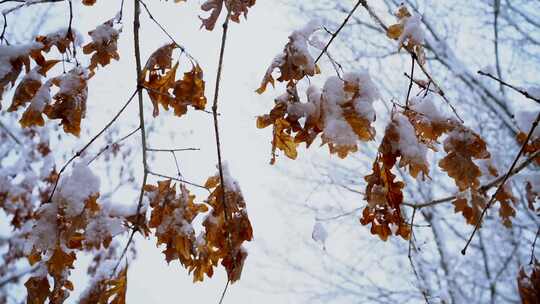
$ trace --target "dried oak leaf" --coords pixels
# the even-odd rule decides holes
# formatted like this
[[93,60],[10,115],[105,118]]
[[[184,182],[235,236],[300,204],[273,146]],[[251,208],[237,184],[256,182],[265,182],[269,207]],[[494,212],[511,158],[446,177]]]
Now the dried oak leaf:
[[533,264],[528,265],[520,267],[519,273],[517,277],[518,290],[523,304],[536,304],[540,303],[540,264],[536,259]]
[[[540,150],[540,138],[531,138],[525,147],[524,154],[528,155],[532,154]],[[527,139],[527,134],[523,132],[521,132],[517,134],[517,140],[521,146],[524,144],[526,139]],[[535,159],[536,164],[540,166],[540,156]]]
[[45,62],[43,66],[35,68],[24,77],[19,83],[15,90],[10,107],[8,108],[8,112],[12,112],[18,110],[18,108],[25,105],[33,99],[38,91],[42,85],[42,81],[40,75],[46,76],[46,72],[59,62],[59,60],[50,60]]
[[100,25],[95,29],[87,33],[92,37],[92,41],[84,46],[83,49],[84,54],[92,54],[91,61],[89,68],[92,72],[96,69],[98,65],[105,66],[110,64],[111,59],[119,60],[119,56],[117,47],[117,43],[120,31],[114,28],[114,19],[111,19]]
[[82,4],[87,6],[91,6],[95,4],[96,2],[96,0],[82,0]]
[[[227,1],[223,0],[207,0],[201,5],[201,9],[206,12],[211,11],[210,16],[206,18],[199,17],[202,22],[201,29],[203,26],[207,30],[212,31],[214,28],[218,18],[221,13],[224,2],[227,10],[230,11],[230,19],[235,22],[240,23],[240,16],[245,15],[243,16],[247,18],[248,9],[256,4],[256,0],[231,0]],[[175,1],[179,2],[178,0]]]
[[127,267],[121,271],[115,279],[110,279],[105,281],[106,289],[100,297],[98,304],[126,304],[127,280]]
[[367,184],[365,194],[365,198],[368,204],[364,209],[359,222],[363,225],[371,224],[370,232],[374,235],[378,235],[385,242],[391,234],[398,235],[405,239],[410,239],[410,227],[403,219],[401,215],[401,205],[403,202],[403,195],[402,190],[404,183],[394,181],[395,175],[383,164],[381,164],[378,157],[373,164],[373,173],[365,177]]
[[499,211],[499,217],[501,218],[503,225],[508,228],[512,228],[512,223],[511,218],[516,216],[516,212],[513,206],[517,203],[517,200],[513,194],[511,187],[507,184],[506,184],[496,193],[495,198],[500,204]]
[[46,105],[43,112],[47,115],[49,119],[61,119],[61,123],[65,132],[70,133],[78,137],[80,133],[80,124],[86,113],[86,104],[88,93],[87,81],[88,77],[86,70],[79,68],[75,68],[67,73],[52,79],[51,82],[59,88],[59,90],[53,97],[55,103]]
[[207,102],[207,99],[204,94],[205,88],[205,83],[203,79],[203,72],[198,64],[193,66],[191,71],[184,73],[183,79],[175,82],[173,93],[175,97],[171,104],[175,111],[175,115],[180,116],[187,112],[187,106],[189,105],[198,110],[204,110]]
[[158,186],[146,187],[146,191],[151,197],[150,203],[152,210],[149,226],[151,228],[156,228],[157,245],[166,244],[166,249],[162,252],[165,254],[167,263],[175,259],[179,259],[180,263],[185,267],[189,266],[195,256],[195,233],[191,225],[196,216],[201,213],[205,212],[209,209],[203,204],[194,204],[195,196],[190,194],[186,187],[181,185],[179,195],[176,195],[175,185],[170,186],[170,180],[158,182]]
[[213,190],[207,200],[208,204],[212,207],[209,214],[203,222],[205,229],[205,244],[203,250],[200,250],[199,257],[195,264],[189,268],[189,272],[195,270],[194,277],[194,281],[202,280],[202,274],[205,270],[210,277],[209,266],[214,265],[220,258],[222,266],[226,269],[229,281],[234,282],[240,279],[242,269],[247,253],[242,247],[243,242],[252,240],[253,232],[249,218],[247,213],[245,201],[238,185],[230,176],[225,166],[224,173],[225,187],[220,182],[219,175],[211,177],[206,182],[205,187]]
[[480,219],[481,214],[487,203],[486,197],[484,195],[473,189],[468,189],[467,191],[459,193],[455,201],[453,201],[455,213],[462,213],[462,215],[466,220],[467,223],[471,225],[476,225]]
[[475,189],[479,186],[479,178],[482,174],[481,170],[473,161],[473,159],[486,159],[491,156],[487,149],[485,141],[478,135],[471,130],[463,126],[459,126],[452,131],[444,141],[444,150],[448,153],[445,157],[439,161],[439,167],[449,175],[454,180],[460,191],[464,191],[468,188]]
[[27,280],[25,284],[24,284],[27,290],[27,304],[44,304],[49,296],[50,292],[50,287],[49,282],[46,276],[42,277],[32,277]]

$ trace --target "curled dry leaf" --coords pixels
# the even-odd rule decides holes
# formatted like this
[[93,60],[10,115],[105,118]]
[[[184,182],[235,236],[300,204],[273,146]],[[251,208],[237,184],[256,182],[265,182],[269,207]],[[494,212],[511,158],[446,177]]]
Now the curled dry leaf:
[[[235,22],[239,23],[242,15],[247,18],[248,9],[256,4],[256,0],[227,0],[229,1],[221,0],[207,0],[201,5],[201,9],[206,12],[210,11],[210,15],[206,18],[199,17],[202,22],[201,28],[203,27],[207,30],[212,31],[214,28],[223,8],[224,3],[227,10],[230,11],[230,19]],[[177,3],[181,1],[176,0]]]
[[395,175],[391,173],[391,170],[381,163],[378,157],[373,165],[373,173],[365,177],[367,184],[365,194],[365,198],[368,204],[364,209],[359,222],[363,225],[371,224],[370,232],[374,235],[378,235],[383,241],[387,240],[390,235],[398,235],[405,239],[410,239],[410,227],[404,220],[401,215],[401,205],[403,202],[403,195],[402,190],[404,183],[395,180]]
[[[212,191],[210,195],[203,205],[194,203],[195,196],[190,194],[186,187],[181,185],[179,194],[176,193],[176,186],[171,184],[170,180],[158,182],[158,186],[146,185],[145,190],[150,200],[150,204],[153,209],[150,221],[150,228],[155,228],[155,233],[158,240],[158,245],[163,244],[167,247],[163,252],[168,262],[178,259],[183,266],[192,274],[194,282],[203,281],[205,275],[209,277],[213,276],[215,266],[220,262],[225,267],[230,281],[234,282],[239,279],[247,253],[242,247],[243,242],[252,240],[252,228],[248,217],[244,200],[239,187],[225,171],[226,181],[225,192],[226,208],[222,198],[222,186],[218,175],[210,177],[204,186]],[[193,220],[209,210],[202,222],[204,229],[197,237],[192,224]]]
[[179,63],[172,64],[172,51],[178,47],[174,44],[170,44],[162,47],[157,50],[151,55],[142,71],[141,78],[144,86],[147,90],[154,107],[153,116],[159,115],[159,104],[166,110],[172,107],[176,116],[183,116],[187,111],[187,106],[191,106],[198,110],[204,110],[207,102],[207,100],[204,94],[205,88],[205,83],[203,79],[203,72],[201,68],[198,64],[193,65],[191,71],[184,73],[183,79],[175,80]]
[[120,30],[114,27],[114,19],[111,19],[100,25],[95,29],[87,33],[92,37],[92,41],[84,46],[83,49],[84,54],[92,54],[89,69],[93,72],[97,67],[99,63],[102,67],[108,65],[112,59],[119,60],[119,55],[117,49],[117,43],[119,36]]

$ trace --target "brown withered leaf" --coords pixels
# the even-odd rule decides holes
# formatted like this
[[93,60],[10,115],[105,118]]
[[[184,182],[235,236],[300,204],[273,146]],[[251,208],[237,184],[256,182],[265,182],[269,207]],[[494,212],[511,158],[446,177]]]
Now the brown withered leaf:
[[8,112],[12,112],[17,110],[20,107],[25,105],[33,99],[35,95],[41,87],[42,83],[41,79],[38,74],[46,76],[46,72],[59,62],[59,60],[47,60],[42,67],[36,67],[35,70],[26,75],[19,83],[15,90],[10,107],[8,108]]
[[59,88],[58,93],[53,96],[55,103],[45,106],[44,112],[49,119],[60,119],[64,130],[66,133],[70,133],[78,137],[80,133],[81,127],[80,129],[81,122],[85,115],[86,111],[86,104],[88,93],[87,81],[88,77],[83,69],[75,68],[67,73],[52,79],[51,82]]
[[50,259],[46,262],[48,270],[50,274],[56,277],[61,277],[63,272],[67,269],[73,269],[73,263],[76,258],[75,253],[72,252],[68,253],[64,252],[63,249],[58,246],[56,247]]
[[[88,34],[92,37],[92,41],[84,46],[83,49],[84,54],[92,54],[89,69],[93,71],[97,68],[98,64],[103,67],[111,63],[111,59],[119,60],[120,56],[118,54],[117,43],[119,36],[119,31],[114,28],[114,19],[111,19],[98,26],[95,30],[89,31]],[[92,1],[85,5],[93,5],[96,1]]]
[[496,193],[495,198],[500,204],[499,213],[499,217],[501,218],[503,225],[508,228],[512,228],[512,223],[511,218],[516,216],[516,212],[513,206],[517,203],[517,199],[515,197],[512,192],[511,186],[506,184]]
[[305,39],[305,37],[297,34],[289,35],[289,41],[285,46],[283,52],[274,58],[272,62],[266,71],[260,86],[256,91],[259,95],[265,92],[268,84],[274,85],[275,81],[272,74],[277,68],[281,75],[276,79],[280,82],[287,82],[288,87],[294,87],[295,82],[307,76],[313,76],[320,73],[318,65],[314,63],[314,60],[309,53],[306,53],[305,50],[300,50],[295,46],[298,39]]
[[292,159],[296,159],[297,155],[297,150],[298,143],[294,141],[293,137],[291,135],[291,125],[286,119],[278,118],[274,123],[273,135],[272,146],[272,158],[270,163],[274,164],[276,160],[276,148],[284,152],[286,156]]
[[473,159],[486,159],[490,157],[485,141],[480,136],[464,126],[459,126],[450,133],[444,143],[444,150],[448,153],[445,157],[439,161],[439,167],[448,174],[449,177],[453,178],[460,191],[464,191],[468,188],[475,189],[479,186],[479,178],[482,174],[481,170],[473,161]]
[[82,0],[82,4],[87,6],[91,6],[95,4],[96,2],[96,0]]
[[50,286],[48,280],[46,276],[42,277],[33,277],[29,278],[25,284],[27,291],[27,304],[44,304],[49,296],[50,292]]
[[174,109],[175,115],[180,116],[187,112],[187,106],[189,105],[198,110],[204,110],[208,99],[204,96],[205,90],[205,83],[203,79],[203,72],[198,64],[193,66],[191,71],[184,73],[183,79],[175,82],[173,93],[175,97],[173,102],[172,100],[172,106]]
[[126,304],[127,280],[127,267],[118,274],[118,276],[114,279],[109,279],[104,282],[107,286],[105,291],[101,294],[98,304]]
[[[525,266],[520,267],[520,271],[517,277],[517,281],[519,294],[521,298],[522,304],[536,304],[540,303],[540,264],[536,259],[533,264]],[[528,267],[527,271],[526,272],[525,267]]]
[[467,223],[471,225],[476,225],[480,219],[481,214],[487,203],[486,197],[484,195],[473,189],[470,189],[466,192],[461,192],[453,202],[454,206],[454,213],[462,213],[462,215],[466,220]]
[[162,252],[165,254],[167,263],[177,258],[184,267],[190,266],[195,255],[195,231],[189,227],[198,214],[205,212],[209,209],[203,204],[194,204],[195,196],[190,194],[185,186],[180,185],[180,194],[176,195],[175,185],[170,186],[170,180],[158,182],[158,187],[148,188],[152,198],[150,203],[152,208],[151,219],[150,217],[149,228],[156,228],[157,245],[166,244],[166,249]]
[[359,222],[363,225],[371,224],[370,232],[374,235],[378,235],[385,242],[391,234],[398,235],[405,239],[410,239],[410,227],[404,220],[401,215],[401,205],[403,202],[403,197],[402,188],[405,186],[403,182],[395,181],[395,175],[391,173],[391,170],[383,163],[381,167],[381,161],[378,156],[373,165],[373,173],[365,177],[367,184],[365,194],[365,198],[368,204],[364,209]]
[[224,2],[228,11],[230,11],[230,19],[235,22],[239,23],[242,15],[247,18],[248,9],[254,5],[255,5],[256,0],[233,0],[229,1],[219,0],[207,0],[201,5],[201,9],[206,12],[211,11],[209,16],[206,18],[199,17],[202,22],[201,28],[203,27],[207,30],[212,31],[214,28],[218,18],[222,11]]
[[[190,268],[190,272],[195,270],[194,280],[203,279],[199,274],[209,272],[209,265],[215,264],[219,259],[226,270],[229,281],[234,282],[240,279],[243,264],[247,254],[242,247],[243,242],[252,240],[253,232],[250,221],[247,214],[246,205],[243,196],[235,182],[226,174],[226,187],[220,183],[216,185],[216,176],[210,178],[206,184],[215,185],[207,201],[212,208],[209,215],[203,222],[205,230],[206,249],[199,251],[199,257],[195,264]],[[225,201],[223,201],[222,191],[224,191]]]

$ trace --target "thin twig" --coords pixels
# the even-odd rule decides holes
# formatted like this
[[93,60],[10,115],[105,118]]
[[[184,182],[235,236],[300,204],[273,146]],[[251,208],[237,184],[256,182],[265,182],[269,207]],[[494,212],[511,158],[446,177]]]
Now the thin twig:
[[[212,109],[214,125],[216,148],[218,160],[218,168],[221,187],[221,199],[223,203],[223,208],[225,223],[227,231],[227,239],[229,250],[233,260],[233,269],[236,269],[236,254],[233,253],[232,242],[230,232],[230,223],[228,207],[226,202],[225,187],[221,149],[218,119],[218,104],[219,94],[224,57],[229,22],[231,14],[231,12],[228,8],[226,17],[222,27],[223,27],[219,57],[214,94]],[[219,302],[221,304],[227,291],[229,284],[229,278],[228,278]]]
[[494,201],[496,196],[505,184],[508,179],[512,174],[512,172],[516,166],[519,159],[524,152],[528,143],[538,124],[540,120],[540,112],[536,118],[532,125],[530,130],[521,148],[514,160],[508,171],[486,205],[483,210],[468,241],[467,242],[461,252],[464,256],[466,253],[466,251],[475,234],[479,228],[481,224],[483,218],[488,209],[490,208]]
[[138,127],[129,133],[118,140],[112,143],[108,144],[97,153],[87,164],[88,165],[89,165],[94,161],[102,154],[109,149],[115,145],[117,145],[121,142],[125,140],[140,130],[140,126]]
[[137,0],[143,5],[143,7],[151,20],[158,26],[165,35],[167,35],[170,40],[184,53],[192,60],[196,62],[198,61],[186,51],[185,47],[178,43],[172,36],[164,27],[161,23],[156,20],[150,11],[146,4],[146,3],[141,0]]
[[[408,250],[408,258],[412,269],[415,276],[417,280],[417,283],[420,284],[422,281],[420,276],[416,269],[412,256],[412,252],[414,235],[414,221],[417,209],[418,208],[414,208],[413,211],[411,219],[411,234],[409,239]],[[424,298],[425,302],[429,304],[429,301],[428,296],[424,289],[423,289],[421,285],[419,285],[418,288]]]
[[201,149],[197,148],[187,148],[169,149],[163,149],[147,148],[147,151],[150,152],[174,152],[191,151],[198,151]]
[[[494,0],[493,7],[494,5],[494,21],[493,25],[494,37],[494,51],[496,67],[497,74],[499,79],[502,79],[502,74],[500,62],[499,49],[499,40],[498,19],[500,11],[500,0]],[[500,86],[500,90],[504,95],[504,87],[501,82]]]
[[485,76],[497,81],[501,84],[510,88],[521,94],[527,98],[532,100],[538,103],[540,103],[540,98],[531,95],[526,91],[504,81],[489,73],[481,71],[476,72],[483,76]]
[[[428,79],[435,87],[438,92],[438,95],[442,97],[445,102],[450,108],[458,120],[463,123],[463,119],[460,117],[455,108],[447,97],[442,88],[432,77],[427,70],[422,64],[416,56],[415,61],[417,62],[419,67]],[[369,14],[384,30],[386,32],[388,31],[388,27],[386,25],[382,20],[371,8],[368,4],[366,0],[360,0],[362,6],[366,9]],[[416,54],[411,50],[404,48],[410,54]]]
[[71,163],[77,158],[81,156],[83,152],[95,142],[119,117],[131,102],[135,96],[137,91],[135,91],[128,100],[123,106],[107,124],[103,127],[101,131],[97,134],[84,146],[75,153],[63,166],[59,172],[52,190],[47,201],[50,203],[55,192],[59,182],[62,174]]
[[405,104],[406,109],[410,108],[409,107],[409,102],[410,94],[412,89],[413,83],[414,74],[415,58],[416,56],[413,52],[411,55],[411,75],[409,83]]
[[204,186],[202,185],[187,181],[183,179],[178,178],[166,175],[151,171],[152,170],[147,170],[149,175],[152,175],[158,177],[169,179],[182,183],[186,184],[203,189],[204,189],[210,192],[210,190]]
[[1,121],[0,124],[0,128],[3,129],[6,134],[14,141],[19,145],[21,145],[22,144],[20,140],[5,126]]
[[532,246],[531,252],[531,256],[529,264],[533,264],[535,257],[535,249],[537,240],[540,234],[540,226],[539,226],[534,239]]
[[361,3],[363,1],[359,0],[343,21],[339,28],[333,33],[330,35],[332,36],[316,59],[314,63],[316,64],[327,51],[329,47],[340,32],[345,26],[348,22],[351,17],[357,9]]
[[139,120],[141,135],[141,147],[142,153],[143,175],[137,206],[135,223],[129,239],[124,248],[122,256],[119,259],[112,272],[115,273],[123,257],[132,243],[134,238],[134,233],[140,230],[141,211],[144,194],[144,187],[146,184],[149,173],[147,161],[146,129],[144,119],[143,89],[141,76],[142,70],[140,48],[140,37],[139,33],[140,27],[140,0],[134,0],[133,38],[134,42],[134,53],[136,64],[136,74],[137,88],[136,92],[138,97],[139,116]]

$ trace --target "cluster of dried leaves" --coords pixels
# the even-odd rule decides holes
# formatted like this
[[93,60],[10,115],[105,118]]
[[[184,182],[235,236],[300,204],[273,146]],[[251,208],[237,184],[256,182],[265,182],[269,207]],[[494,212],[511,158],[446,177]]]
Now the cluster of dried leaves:
[[205,83],[203,79],[203,72],[199,65],[192,63],[192,67],[191,71],[185,73],[182,79],[176,80],[176,73],[179,66],[178,60],[173,66],[172,51],[178,47],[173,43],[164,46],[156,50],[149,58],[140,76],[141,82],[144,88],[146,88],[154,107],[153,116],[159,115],[159,104],[167,111],[172,106],[175,115],[180,117],[186,113],[188,105],[198,110],[204,110],[207,102],[204,92],[205,88]]
[[[0,80],[0,96],[8,86],[14,86],[24,69],[25,74],[19,82],[16,88],[8,111],[12,112],[26,106],[26,108],[20,120],[21,127],[44,126],[45,122],[43,114],[52,120],[58,119],[66,132],[79,137],[81,129],[81,121],[85,117],[88,92],[88,80],[93,76],[98,65],[104,66],[110,63],[111,59],[119,59],[116,46],[119,32],[114,26],[113,20],[109,20],[88,33],[94,40],[83,47],[84,54],[92,54],[88,68],[84,68],[78,64],[66,73],[62,73],[58,76],[45,79],[47,72],[62,60],[46,60],[44,54],[49,53],[54,46],[60,55],[69,57],[75,55],[76,37],[70,29],[64,33],[56,33],[49,35],[36,37],[34,42],[26,45],[6,46],[4,50],[7,54],[4,60],[8,61],[11,68]],[[51,98],[51,91],[57,87],[56,93]],[[36,65],[32,68],[31,59]]]
[[[163,244],[167,248],[163,251],[168,262],[177,259],[193,276],[193,282],[203,281],[205,275],[212,278],[215,268],[220,261],[227,272],[229,281],[234,282],[240,279],[242,269],[247,253],[242,247],[243,241],[252,241],[252,228],[247,214],[246,207],[243,197],[236,183],[224,187],[220,183],[219,174],[207,180],[205,187],[212,191],[204,203],[194,203],[195,196],[191,194],[184,185],[180,185],[180,193],[176,194],[176,186],[170,180],[158,182],[158,186],[146,185],[145,190],[149,197],[152,210],[149,227],[156,229],[157,245]],[[196,217],[205,215],[202,224],[205,230],[197,236],[192,224]]]

